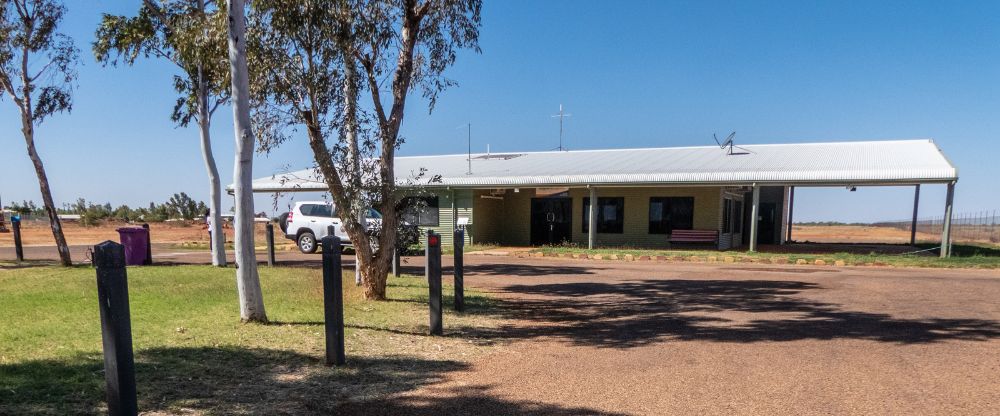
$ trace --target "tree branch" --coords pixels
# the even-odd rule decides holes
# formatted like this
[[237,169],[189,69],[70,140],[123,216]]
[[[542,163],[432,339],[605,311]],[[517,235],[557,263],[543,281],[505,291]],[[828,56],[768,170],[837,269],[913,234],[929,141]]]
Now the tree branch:
[[169,22],[168,22],[166,13],[152,0],[143,0],[144,5],[150,10],[150,12],[166,26],[169,27]]
[[382,103],[374,65],[370,57],[365,56],[361,56],[360,60],[365,70],[367,82],[371,91],[374,109],[379,120],[379,125],[384,126],[388,124],[384,108]]

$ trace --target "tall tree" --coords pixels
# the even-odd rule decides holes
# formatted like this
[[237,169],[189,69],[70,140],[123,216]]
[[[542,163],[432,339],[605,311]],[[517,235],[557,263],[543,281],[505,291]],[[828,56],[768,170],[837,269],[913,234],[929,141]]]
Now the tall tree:
[[16,105],[21,114],[21,129],[29,156],[35,169],[44,206],[63,266],[72,266],[70,252],[63,233],[44,166],[35,146],[35,130],[48,116],[65,111],[70,111],[72,106],[72,85],[77,75],[75,68],[79,52],[75,47],[71,38],[57,31],[66,10],[62,3],[55,0],[5,0],[0,3],[0,78],[0,86]]
[[229,100],[229,77],[225,33],[225,15],[216,7],[215,0],[181,0],[163,1],[158,4],[153,0],[145,0],[135,17],[104,14],[97,30],[93,49],[97,61],[103,64],[117,65],[119,59],[130,67],[141,57],[155,57],[172,63],[183,73],[174,77],[173,86],[179,95],[171,119],[182,126],[187,126],[193,120],[198,124],[200,136],[200,145],[210,184],[210,201],[211,221],[218,226],[211,236],[212,262],[215,266],[226,266],[225,236],[221,228],[221,183],[211,144],[211,119],[216,109]]
[[267,322],[259,279],[254,244],[254,214],[252,184],[252,167],[255,137],[251,128],[249,79],[247,61],[246,24],[246,9],[244,0],[228,0],[227,10],[228,32],[228,42],[234,122],[236,163],[234,169],[235,219],[235,252],[237,267],[237,283],[240,300],[241,317],[243,321]]
[[[457,49],[470,47],[478,52],[481,0],[317,0],[302,2],[279,0],[253,0],[253,57],[260,60],[253,67],[258,114],[255,118],[264,151],[281,144],[301,125],[307,134],[317,170],[323,176],[360,262],[365,296],[369,299],[384,299],[399,218],[400,203],[394,167],[394,154],[401,142],[400,133],[408,95],[419,88],[433,109],[437,94],[453,83],[442,76],[445,69],[455,62]],[[373,230],[364,217],[367,207],[375,207],[383,217]],[[382,97],[383,80],[389,80],[390,97]],[[359,106],[361,93],[369,94],[370,104]],[[408,180],[424,181],[421,171]]]

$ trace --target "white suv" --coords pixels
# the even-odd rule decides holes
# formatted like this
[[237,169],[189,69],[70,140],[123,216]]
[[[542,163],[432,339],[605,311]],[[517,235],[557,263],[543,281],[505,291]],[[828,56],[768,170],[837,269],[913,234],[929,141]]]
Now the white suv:
[[[328,227],[332,225],[336,236],[340,237],[342,244],[347,247],[352,245],[349,237],[343,228],[342,222],[333,203],[324,201],[298,201],[288,214],[285,230],[285,237],[296,242],[301,252],[306,253],[313,253],[318,249],[318,240],[328,235]],[[367,214],[366,222],[370,227],[374,221],[380,221],[380,213],[370,208]]]

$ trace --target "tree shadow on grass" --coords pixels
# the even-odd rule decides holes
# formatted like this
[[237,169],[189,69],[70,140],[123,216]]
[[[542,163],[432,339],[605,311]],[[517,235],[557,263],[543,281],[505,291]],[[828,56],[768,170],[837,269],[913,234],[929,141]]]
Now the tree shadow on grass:
[[903,319],[888,314],[845,310],[839,305],[807,299],[804,292],[824,289],[817,284],[797,281],[741,280],[689,280],[676,279],[611,282],[586,282],[507,286],[503,290],[515,296],[507,296],[496,305],[473,313],[496,313],[517,321],[513,324],[471,335],[492,339],[527,339],[548,337],[576,345],[615,348],[631,348],[670,340],[750,343],[807,340],[855,339],[904,344],[917,344],[956,340],[982,341],[1000,338],[1000,322],[983,319],[953,319],[939,318]]
[[[366,358],[350,357],[347,366],[340,368],[325,367],[320,358],[282,350],[225,347],[207,348],[159,348],[143,350],[136,355],[136,376],[140,410],[144,412],[167,412],[204,411],[225,414],[314,414],[335,412],[343,403],[394,394],[439,381],[447,373],[465,369],[467,364],[454,361],[439,361],[405,357]],[[104,412],[103,363],[100,356],[88,355],[66,360],[46,360],[0,365],[0,414],[88,414]]]
[[[363,358],[349,357],[345,367],[325,367],[320,358],[289,351],[230,347],[206,348],[158,348],[143,350],[136,355],[137,386],[140,411],[154,413],[271,414],[303,415],[320,414],[448,414],[449,409],[476,414],[598,414],[584,409],[564,409],[554,406],[506,401],[490,397],[483,391],[469,390],[443,398],[423,398],[399,394],[442,381],[448,373],[467,369],[468,364],[446,360],[428,360],[410,357]],[[65,360],[43,360],[0,365],[0,414],[105,414],[103,364],[100,356],[92,354]]]

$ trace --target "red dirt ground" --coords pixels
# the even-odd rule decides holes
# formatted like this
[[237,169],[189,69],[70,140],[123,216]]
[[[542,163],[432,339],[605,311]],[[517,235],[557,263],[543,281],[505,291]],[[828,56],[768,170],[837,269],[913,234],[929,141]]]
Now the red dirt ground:
[[[197,221],[177,221],[173,222],[150,223],[150,231],[152,242],[160,243],[207,242],[209,237],[203,222]],[[85,227],[76,222],[63,222],[64,234],[69,245],[92,245],[105,240],[119,241],[119,236],[116,230],[121,227],[135,227],[141,225],[110,222],[104,223],[98,226]],[[47,223],[39,222],[24,222],[22,226],[22,243],[26,246],[45,246],[54,245],[52,233]],[[0,247],[13,247],[13,233],[0,233]],[[264,238],[264,225],[260,224],[258,228],[258,238]],[[232,228],[226,228],[227,241],[232,241],[233,234]]]

